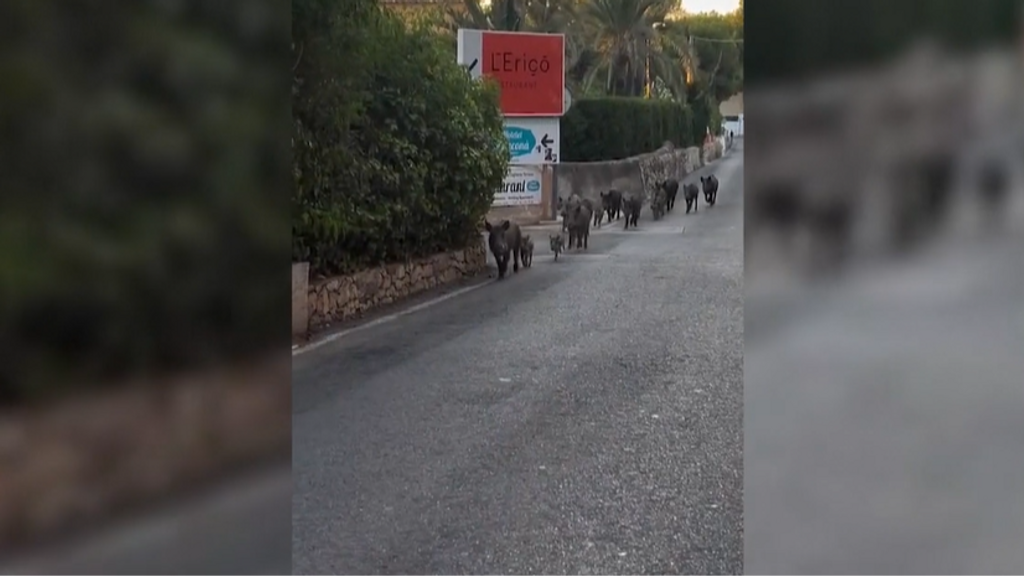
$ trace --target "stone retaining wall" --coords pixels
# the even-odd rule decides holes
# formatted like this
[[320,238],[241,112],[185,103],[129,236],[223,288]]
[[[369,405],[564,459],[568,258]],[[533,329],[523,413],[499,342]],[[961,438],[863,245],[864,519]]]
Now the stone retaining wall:
[[595,162],[562,163],[555,166],[555,174],[557,195],[564,198],[574,193],[596,202],[600,201],[599,192],[615,189],[627,193],[637,193],[643,195],[645,204],[649,204],[650,195],[655,181],[667,178],[674,178],[681,182],[689,174],[721,155],[716,148],[705,153],[698,147],[678,149],[668,144],[659,150],[646,154],[614,161]]
[[189,485],[220,474],[240,464],[279,455],[286,456],[291,445],[291,409],[290,358],[280,357],[254,365],[158,383],[139,382],[123,389],[65,400],[56,405],[13,411],[0,411],[0,552],[106,516],[124,508],[177,493]]
[[479,273],[486,267],[485,247],[481,244],[470,248],[439,254],[407,263],[397,263],[376,267],[349,275],[317,280],[309,284],[307,310],[310,329],[315,329],[329,323],[346,320],[368,310],[394,302],[432,288],[454,282]]

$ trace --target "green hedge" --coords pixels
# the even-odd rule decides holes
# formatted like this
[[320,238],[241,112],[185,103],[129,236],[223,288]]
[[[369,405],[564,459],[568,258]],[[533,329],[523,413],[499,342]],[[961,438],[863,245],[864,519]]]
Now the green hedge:
[[[288,150],[282,137],[282,112],[289,99],[281,84],[281,71],[292,65],[286,34],[274,6],[261,2],[135,3],[119,7],[115,15],[53,0],[0,2],[4,55],[0,62],[0,119],[9,137],[0,142],[0,406],[103,385],[142,383],[131,376],[190,370],[234,356],[262,357],[287,345],[288,294],[281,277],[288,253],[290,229],[282,190],[289,182]],[[244,19],[235,15],[249,12],[263,17]]]
[[673,101],[632,98],[604,97],[576,101],[561,121],[561,160],[568,162],[584,162],[620,159],[657,150],[665,141],[670,141],[678,147],[691,146],[700,143],[703,132],[695,136],[693,129],[693,114],[688,106]]
[[[479,225],[507,171],[508,155],[496,87],[475,81],[456,63],[448,40],[426,25],[410,27],[394,15],[365,0],[338,3],[321,0],[293,1],[293,37],[300,52],[293,91],[294,140],[293,261],[310,261],[312,272],[329,276],[384,262],[402,260],[463,247],[479,239]],[[359,11],[350,5],[363,3]]]

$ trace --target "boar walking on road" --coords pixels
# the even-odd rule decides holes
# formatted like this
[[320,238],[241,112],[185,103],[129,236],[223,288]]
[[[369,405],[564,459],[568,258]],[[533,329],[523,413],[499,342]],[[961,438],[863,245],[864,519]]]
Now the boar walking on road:
[[698,186],[694,183],[691,182],[684,185],[684,199],[686,206],[686,213],[689,214],[692,210],[697,211],[699,202],[698,203],[699,190]]
[[622,209],[622,202],[623,198],[621,192],[614,190],[609,190],[609,192],[600,192],[603,213],[607,216],[609,222],[617,220],[621,217]]
[[624,229],[628,229],[631,224],[634,228],[638,226],[639,219],[642,208],[642,199],[639,195],[631,194],[623,199],[622,205],[625,216],[625,224]]
[[710,206],[714,206],[717,200],[717,195],[719,184],[717,177],[712,174],[706,177],[701,175],[701,180],[706,203]]
[[513,272],[518,272],[522,248],[522,236],[520,228],[516,223],[505,220],[496,226],[485,220],[485,227],[488,233],[488,246],[496,261],[498,268],[498,278],[503,280],[508,270],[509,259],[513,262]]
[[651,211],[654,220],[659,220],[664,216],[666,211],[667,195],[664,189],[658,186],[654,191],[651,200]]
[[659,188],[664,189],[666,196],[666,209],[669,213],[673,210],[677,197],[679,187],[679,183],[674,179],[670,178],[663,181],[659,184]]
[[[569,220],[568,216],[569,208],[569,202],[558,196],[557,203],[557,212],[562,220],[562,226],[561,230],[563,233],[567,231]],[[570,200],[577,195],[570,196]]]
[[553,234],[549,235],[549,241],[551,250],[554,255],[554,260],[557,261],[560,253],[564,250],[564,244],[565,240],[563,235],[560,233],[558,234]]
[[522,239],[522,250],[521,255],[523,266],[526,268],[532,267],[532,263],[534,248],[534,243],[530,235],[524,235]]
[[569,214],[570,223],[568,228],[569,234],[569,239],[568,248],[587,249],[588,245],[590,228],[593,212],[592,207],[585,202],[579,202]]
[[598,209],[593,201],[587,198],[581,198],[580,203],[591,213],[593,221],[593,226],[600,227],[602,220],[603,211]]
[[569,225],[573,214],[578,206],[582,205],[588,207],[592,215],[594,211],[594,203],[589,199],[584,198],[573,192],[566,201],[559,197],[558,200],[558,212],[562,218],[562,231],[565,232],[569,229]]

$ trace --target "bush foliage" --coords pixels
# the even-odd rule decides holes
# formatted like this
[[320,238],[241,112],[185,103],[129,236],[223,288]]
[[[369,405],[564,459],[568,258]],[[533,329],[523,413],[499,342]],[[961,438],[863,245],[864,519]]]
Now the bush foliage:
[[479,238],[479,225],[507,171],[508,153],[496,86],[475,81],[456,63],[448,40],[425,24],[411,26],[369,0],[296,0],[293,4],[293,31],[296,59],[293,93],[294,136],[293,141],[294,176],[292,260],[310,262],[313,272],[324,275],[343,273],[383,262],[401,260],[463,247]]
[[674,101],[653,99],[604,97],[578,100],[561,121],[561,141],[562,162],[587,162],[620,159],[654,151],[668,140],[680,147],[698,145],[703,137],[703,127],[695,136],[693,114],[688,106]]
[[288,251],[289,226],[281,190],[288,182],[287,147],[281,138],[281,111],[288,101],[287,85],[280,82],[281,69],[290,65],[286,30],[277,24],[283,16],[264,2],[217,2],[141,3],[106,11],[47,0],[0,2],[0,43],[5,57],[0,60],[0,117],[10,138],[0,141],[0,281],[0,406],[93,386],[133,381],[133,374],[189,370],[236,355],[249,356],[285,346],[287,294],[279,279]]

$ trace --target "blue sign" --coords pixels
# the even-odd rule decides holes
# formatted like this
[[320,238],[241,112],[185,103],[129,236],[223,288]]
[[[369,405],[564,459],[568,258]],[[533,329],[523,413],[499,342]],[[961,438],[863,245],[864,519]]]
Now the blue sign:
[[532,192],[536,192],[540,190],[541,186],[540,181],[536,180],[529,180],[526,184],[527,191]]
[[505,136],[509,143],[512,158],[516,158],[527,155],[532,153],[537,144],[536,138],[531,130],[525,128],[514,126],[505,126]]

